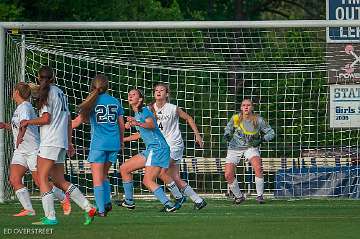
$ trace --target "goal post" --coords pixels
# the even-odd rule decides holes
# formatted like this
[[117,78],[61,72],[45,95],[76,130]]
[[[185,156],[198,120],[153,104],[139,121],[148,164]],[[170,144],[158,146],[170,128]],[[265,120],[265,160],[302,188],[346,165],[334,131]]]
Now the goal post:
[[[54,68],[57,83],[69,98],[70,109],[74,118],[76,106],[87,96],[91,79],[97,74],[104,74],[109,78],[111,94],[121,99],[127,115],[131,113],[126,102],[128,90],[136,86],[144,91],[147,104],[152,100],[152,89],[155,83],[169,83],[171,91],[171,101],[193,116],[205,141],[205,149],[198,148],[194,142],[194,135],[185,122],[181,122],[182,135],[185,142],[184,158],[181,165],[181,175],[197,192],[220,196],[228,191],[224,176],[224,168],[226,153],[226,143],[222,136],[224,127],[232,115],[239,110],[242,98],[251,98],[255,104],[255,112],[264,117],[275,130],[276,139],[261,146],[266,193],[280,197],[345,196],[350,197],[353,189],[358,183],[346,183],[341,175],[348,175],[348,182],[356,180],[358,173],[359,129],[348,127],[330,128],[329,57],[329,51],[339,56],[344,50],[328,47],[326,40],[326,27],[360,27],[359,21],[304,21],[178,22],[0,22],[0,73],[0,121],[9,120],[15,106],[11,101],[11,89],[18,81],[34,82],[39,67],[45,63]],[[66,159],[65,175],[87,195],[92,195],[92,180],[87,159],[90,136],[90,125],[84,125],[74,131],[73,138],[78,154],[72,159]],[[11,137],[0,129],[0,203],[12,196],[8,181],[8,170],[12,152]],[[110,178],[113,192],[122,191],[121,179],[117,169],[120,163],[143,148],[142,143],[134,142],[126,146],[125,155],[119,155],[119,163],[111,169]],[[237,176],[243,190],[248,194],[254,193],[254,174],[247,162],[242,160],[237,170]],[[140,169],[134,176],[136,194],[148,196],[147,190],[141,184],[143,173]],[[336,176],[335,184],[325,174],[329,172]],[[299,188],[287,188],[298,182]],[[311,179],[315,174],[319,177],[317,182]],[[337,68],[337,74],[342,72],[342,68]],[[25,180],[32,187],[28,176]],[[33,196],[38,192],[32,189]]]

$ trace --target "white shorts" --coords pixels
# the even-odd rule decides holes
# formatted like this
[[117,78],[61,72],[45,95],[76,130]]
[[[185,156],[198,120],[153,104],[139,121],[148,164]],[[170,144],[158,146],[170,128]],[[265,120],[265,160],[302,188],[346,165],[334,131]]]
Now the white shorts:
[[22,153],[15,150],[13,154],[13,155],[11,163],[12,164],[20,165],[30,170],[31,171],[37,171],[37,157],[38,153],[37,151],[30,153]]
[[183,157],[183,153],[184,149],[183,147],[181,148],[170,148],[170,159],[175,161],[176,164],[180,164]]
[[40,157],[55,161],[56,164],[61,164],[65,162],[66,153],[67,153],[66,149],[57,147],[49,146],[40,146],[39,150],[39,154],[38,154]]
[[230,148],[227,152],[226,163],[232,163],[236,165],[239,163],[241,158],[243,157],[246,159],[244,160],[250,161],[250,159],[257,156],[258,157],[260,157],[260,154],[258,148],[249,148],[245,150],[230,150]]

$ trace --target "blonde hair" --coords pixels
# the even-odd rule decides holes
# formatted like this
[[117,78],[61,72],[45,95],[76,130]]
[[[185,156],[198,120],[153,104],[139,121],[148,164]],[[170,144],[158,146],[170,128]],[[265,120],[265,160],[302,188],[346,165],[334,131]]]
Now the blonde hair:
[[19,96],[24,100],[28,100],[30,98],[31,92],[30,86],[26,83],[22,82],[20,82],[15,85],[14,90],[19,92]]
[[104,75],[98,74],[100,75],[96,75],[94,79],[92,80],[90,88],[90,93],[87,97],[78,107],[79,114],[81,115],[83,120],[88,123],[90,116],[90,112],[94,109],[95,105],[98,95],[107,91],[108,89],[108,81]]
[[[240,111],[240,114],[236,114],[234,117],[234,125],[237,127],[239,127],[241,122],[243,121],[244,117],[242,111]],[[257,128],[258,124],[258,115],[251,111],[251,115],[250,120],[255,128]],[[253,107],[253,103],[252,100],[248,99],[243,99],[242,104],[241,102],[241,106],[244,101],[248,101],[250,102],[252,107]]]

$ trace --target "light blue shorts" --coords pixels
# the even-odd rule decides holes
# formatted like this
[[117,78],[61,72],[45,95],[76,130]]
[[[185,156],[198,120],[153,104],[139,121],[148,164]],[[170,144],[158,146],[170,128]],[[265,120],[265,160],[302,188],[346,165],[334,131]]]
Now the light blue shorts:
[[88,157],[88,161],[91,163],[105,163],[107,162],[116,163],[118,151],[110,151],[94,150],[90,150]]
[[148,148],[140,153],[140,154],[144,156],[146,160],[145,166],[155,166],[163,168],[167,168],[169,167],[170,159],[170,150],[167,146],[167,148]]

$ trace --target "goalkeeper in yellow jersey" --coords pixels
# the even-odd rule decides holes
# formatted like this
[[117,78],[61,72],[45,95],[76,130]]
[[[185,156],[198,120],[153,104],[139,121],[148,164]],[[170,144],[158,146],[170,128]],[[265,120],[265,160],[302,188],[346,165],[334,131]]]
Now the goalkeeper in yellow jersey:
[[274,131],[262,117],[253,113],[253,105],[252,101],[248,99],[244,99],[241,104],[241,109],[240,113],[233,115],[225,128],[224,137],[228,143],[228,147],[225,168],[225,177],[230,189],[235,196],[234,203],[239,204],[243,202],[245,198],[239,187],[235,174],[236,165],[240,162],[241,157],[244,157],[252,166],[255,172],[255,180],[257,195],[256,201],[261,204],[264,203],[264,199],[263,195],[264,189],[264,183],[262,167],[262,162],[259,151],[259,147],[263,141],[269,141],[273,139],[275,134]]

